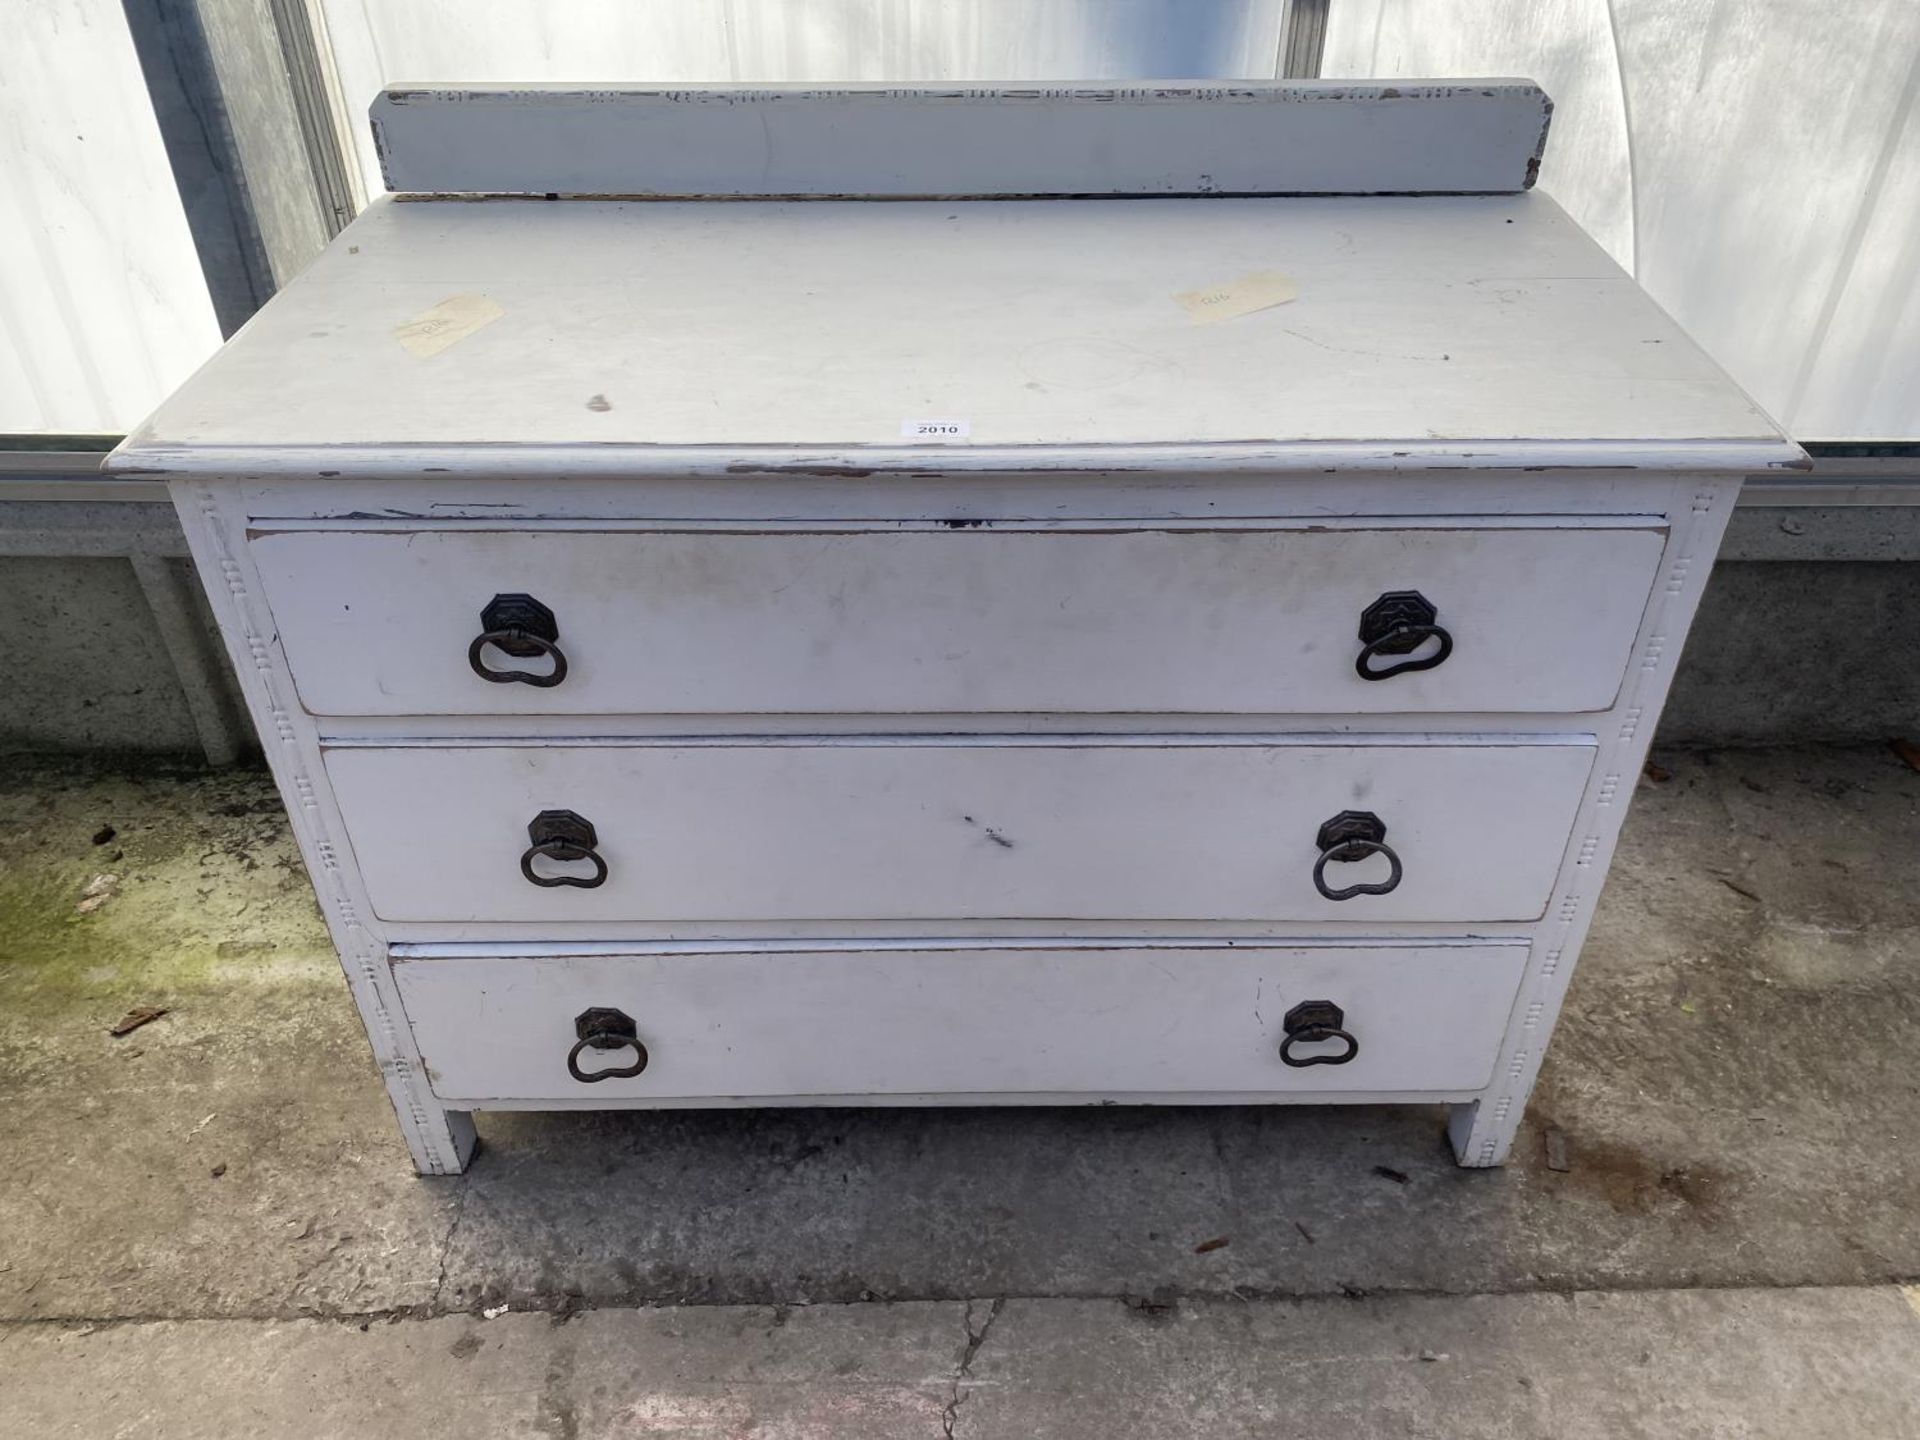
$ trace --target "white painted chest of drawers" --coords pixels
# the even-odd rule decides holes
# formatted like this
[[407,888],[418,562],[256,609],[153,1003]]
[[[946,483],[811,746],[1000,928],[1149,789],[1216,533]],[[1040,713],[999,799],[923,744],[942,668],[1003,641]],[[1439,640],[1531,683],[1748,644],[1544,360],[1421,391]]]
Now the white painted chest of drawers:
[[1446,1105],[1463,1164],[1503,1159],[1567,985],[1671,674],[1742,474],[1798,463],[1798,453],[1551,202],[1528,192],[1547,107],[1519,81],[1437,87],[1276,86],[1054,91],[404,92],[375,105],[394,187],[120,450],[113,469],[168,477],[416,1162],[429,1173],[465,1165],[477,1109],[805,1104],[1402,1102]]

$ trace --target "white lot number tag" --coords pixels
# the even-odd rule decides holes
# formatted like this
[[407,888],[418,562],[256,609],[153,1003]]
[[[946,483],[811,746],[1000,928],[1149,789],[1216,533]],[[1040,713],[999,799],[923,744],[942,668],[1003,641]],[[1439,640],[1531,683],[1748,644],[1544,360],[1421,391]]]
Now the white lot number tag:
[[972,430],[969,419],[944,417],[940,418],[910,418],[901,420],[900,437],[925,441],[942,441],[968,438]]

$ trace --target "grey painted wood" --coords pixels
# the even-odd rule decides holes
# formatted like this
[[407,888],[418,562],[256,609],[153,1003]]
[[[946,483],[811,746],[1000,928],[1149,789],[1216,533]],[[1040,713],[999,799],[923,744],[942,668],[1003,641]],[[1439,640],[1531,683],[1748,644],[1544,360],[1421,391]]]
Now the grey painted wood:
[[1113,85],[574,87],[511,85],[388,88],[373,103],[372,124],[387,184],[394,191],[434,193],[691,196],[897,196],[1444,193],[1516,192],[1531,185],[1544,145],[1550,102],[1531,81],[1503,79],[1381,85],[1308,81],[1147,82]]
[[220,511],[219,492],[212,486],[176,484],[173,497],[220,631],[277,782],[333,942],[414,1163],[423,1174],[456,1173],[464,1168],[478,1140],[469,1114],[443,1106],[432,1095],[388,968],[384,939],[372,917],[329,789],[320,779],[320,751],[311,727],[300,723],[273,637],[273,621],[253,582],[237,528]]
[[[185,464],[222,474],[283,465],[312,480],[378,466],[403,475],[508,463],[492,445],[542,446],[542,473],[795,475],[981,468],[1216,470],[1227,464],[1314,474],[1355,446],[1379,469],[1420,463],[1534,466],[1548,488],[1572,466],[1763,467],[1802,458],[1753,404],[1546,198],[1524,196],[1130,201],[469,203],[379,202],[118,451],[109,467],[148,474]],[[1175,297],[1280,271],[1298,290],[1294,300],[1217,323],[1197,323]],[[902,435],[903,422],[938,417],[968,421],[969,434],[932,442]],[[452,315],[431,354],[408,348],[428,317]],[[1594,442],[1645,448],[1602,457]]]
[[[1072,957],[1083,947],[1223,946],[1244,967],[1258,948],[1525,943],[1515,985],[1423,966],[1391,980],[1406,1055],[1455,1046],[1331,1100],[1437,1085],[1462,1164],[1498,1165],[1511,1145],[1582,944],[1684,638],[1743,474],[1804,459],[1553,206],[1530,196],[903,203],[380,203],[317,266],[115,458],[118,474],[168,475],[418,1165],[455,1170],[472,1148],[467,1105],[602,1104],[546,1078],[587,986],[635,980],[692,1023],[747,1018],[748,1056],[717,1048],[677,1102],[843,1097],[964,1099],[953,1060],[1015,1037],[1023,1060],[1057,1035],[1063,1066],[1008,1083],[1161,1099],[1285,1098],[1293,1083],[1246,1069],[1245,980],[1187,988],[1180,969],[1115,959],[1110,993]],[[616,685],[591,713],[464,713],[319,716],[301,705],[289,635],[310,658],[357,603],[352,563],[273,588],[260,573],[275,547],[345,554],[359,531],[504,537],[487,581],[526,587],[558,572],[592,653],[663,594],[589,610],[630,565],[584,552],[594,532],[675,532],[686,589],[736,590],[735,534],[762,532],[771,548],[855,536],[1005,562],[1039,530],[1093,558],[1084,591],[1143,636],[1157,614],[1255,674],[1275,661],[1235,608],[1181,610],[1202,587],[1192,569],[1137,554],[1110,565],[1147,594],[1117,596],[1095,584],[1103,540],[1180,529],[1414,532],[1462,550],[1500,531],[1645,537],[1645,554],[1599,581],[1636,633],[1587,659],[1607,708],[1574,712],[1486,683],[1447,714],[1200,714],[1106,713],[1077,733],[1073,690],[1119,691],[1062,646],[1025,654],[1010,639],[1056,627],[1071,559],[979,567],[1007,590],[1002,617],[933,559],[894,562],[989,630],[1012,668],[1062,671],[1026,688],[1048,711],[999,717],[975,695],[931,687],[939,724],[865,707],[903,702],[840,663],[813,692],[783,653],[824,636],[821,606],[894,614],[912,600],[859,546],[816,545],[838,588],[778,559],[800,632],[751,652],[752,623],[699,643],[733,649],[771,698],[714,691],[717,713],[679,715]],[[1321,822],[1355,809],[1377,814],[1406,867],[1399,886],[1341,902],[1313,889]],[[434,1027],[488,995],[477,944],[529,983],[510,1016],[541,1015],[539,1076],[476,1026]],[[526,831],[541,810],[574,810],[595,824],[607,880],[588,890],[545,884]],[[928,965],[923,1005],[884,960],[842,964],[823,951],[883,942],[1033,953],[985,988],[951,953]],[[1554,628],[1541,589],[1591,565],[1546,552],[1486,566],[1530,625]],[[1206,104],[1323,104],[1367,151],[1364,103],[1183,98],[1160,103],[1169,135]],[[818,1003],[841,1041],[820,1058],[772,1020]],[[398,567],[403,614],[484,577],[469,555],[457,586]],[[535,576],[512,558],[523,531],[561,537]],[[724,985],[717,941],[773,952]],[[867,155],[883,154],[893,99],[868,96]],[[1367,595],[1398,586],[1402,566],[1356,555]],[[1174,1074],[1150,1073],[1153,1026],[1172,1020]],[[1148,688],[1183,652],[1159,640],[1141,647]],[[933,653],[895,640],[868,657],[880,671]],[[399,966],[455,1000],[402,991],[391,946],[413,945]],[[337,652],[379,649],[385,624],[331,639]],[[778,711],[779,697],[831,706],[817,727]],[[636,948],[707,941],[685,966]],[[1304,562],[1212,567],[1223,582]],[[1195,314],[1191,292],[1249,301]],[[1011,125],[1040,100],[983,108]],[[1505,661],[1521,679],[1547,670],[1517,651]]]
[[[265,532],[251,542],[305,708],[318,715],[897,713],[1439,713],[1477,710],[1602,711],[1610,705],[1666,539],[1658,521],[1464,517],[1438,526],[1328,520],[1198,525],[872,525],[835,531],[757,524],[626,530],[421,528]],[[532,592],[555,616],[569,669],[561,685],[490,684],[468,661],[483,609],[497,592]],[[1454,644],[1445,666],[1376,683],[1358,675],[1360,617],[1386,592],[1415,589],[1434,605]],[[480,661],[494,670],[526,668],[489,647]]]
[[[327,750],[324,762],[377,916],[392,922],[723,921],[900,920],[918,925],[987,919],[1378,922],[1525,921],[1542,915],[1596,754],[1591,739],[1567,735],[1559,743],[1302,741],[1284,736],[1147,733],[1116,736],[798,736],[594,745],[568,742]],[[1321,824],[1351,809],[1378,815],[1404,872],[1390,894],[1326,900],[1314,887]],[[573,810],[593,823],[608,877],[598,888],[546,887],[523,878],[529,823],[546,810]],[[1388,880],[1389,862],[1380,856],[1325,867],[1329,889]],[[534,862],[535,873],[585,876],[588,867]]]
[[[1524,944],[1021,947],[1016,945],[942,949],[827,947],[808,953],[733,951],[550,956],[403,960],[393,967],[437,1095],[459,1105],[584,1099],[565,1062],[576,1038],[574,1017],[591,1006],[618,1008],[633,1019],[651,1054],[642,1075],[595,1083],[592,1099],[605,1106],[644,1104],[649,1098],[701,1097],[736,1104],[757,1096],[871,1099],[899,1095],[1051,1096],[1064,1100],[1145,1094],[1258,1094],[1267,1104],[1332,1095],[1455,1095],[1485,1086],[1527,955]],[[1347,1065],[1287,1066],[1277,1053],[1290,1007],[1317,998],[1338,1004],[1359,1051]],[[631,1062],[631,1053],[596,1052],[579,1062],[586,1071]],[[1338,1054],[1340,1041],[1300,1044],[1300,1056]]]

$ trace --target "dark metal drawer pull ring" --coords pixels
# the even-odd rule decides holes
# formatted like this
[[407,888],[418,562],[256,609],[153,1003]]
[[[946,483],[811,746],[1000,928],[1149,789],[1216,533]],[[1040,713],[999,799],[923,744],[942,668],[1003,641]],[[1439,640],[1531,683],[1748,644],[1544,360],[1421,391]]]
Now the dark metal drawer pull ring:
[[[607,880],[609,872],[606,862],[596,851],[597,835],[590,821],[570,810],[547,810],[539,813],[528,825],[530,845],[521,857],[520,866],[524,877],[533,884],[544,887],[596,888]],[[560,863],[588,861],[595,867],[592,877],[561,874],[544,876],[534,869],[534,860],[541,857]]]
[[[1362,680],[1379,681],[1404,673],[1431,669],[1443,663],[1453,651],[1453,639],[1437,622],[1437,608],[1417,591],[1385,592],[1363,610],[1358,635],[1364,646],[1356,660],[1356,669]],[[1374,670],[1371,663],[1376,657],[1410,655],[1430,640],[1438,640],[1438,647],[1430,654]]]
[[[567,1055],[567,1068],[573,1079],[582,1083],[592,1083],[611,1078],[629,1078],[641,1074],[650,1062],[647,1047],[639,1039],[635,1022],[622,1011],[612,1008],[594,1007],[584,1011],[575,1019],[576,1041]],[[630,1047],[636,1056],[632,1064],[583,1072],[578,1062],[583,1052],[589,1049],[600,1051],[616,1051]]]
[[[1283,1018],[1284,1037],[1278,1050],[1283,1063],[1296,1068],[1325,1064],[1335,1065],[1346,1064],[1356,1057],[1359,1047],[1357,1039],[1344,1029],[1344,1012],[1338,1005],[1326,1000],[1308,1000],[1294,1006]],[[1345,1041],[1345,1050],[1334,1053],[1296,1057],[1292,1047],[1330,1040]]]
[[[541,688],[557,686],[567,677],[568,660],[557,644],[558,624],[550,609],[529,594],[496,594],[480,613],[484,631],[471,642],[468,654],[469,667],[483,679],[496,683],[523,683]],[[550,660],[553,668],[545,674],[516,669],[495,670],[483,661],[483,653],[489,645],[520,660],[544,656]]]
[[[1384,895],[1394,890],[1403,878],[1402,864],[1396,852],[1385,843],[1386,825],[1372,812],[1343,811],[1322,824],[1315,841],[1321,852],[1313,870],[1313,882],[1320,895],[1331,901],[1345,901],[1361,895]],[[1330,888],[1325,879],[1325,869],[1330,862],[1347,863],[1360,861],[1377,854],[1385,856],[1391,868],[1386,881],[1354,884],[1340,889]]]

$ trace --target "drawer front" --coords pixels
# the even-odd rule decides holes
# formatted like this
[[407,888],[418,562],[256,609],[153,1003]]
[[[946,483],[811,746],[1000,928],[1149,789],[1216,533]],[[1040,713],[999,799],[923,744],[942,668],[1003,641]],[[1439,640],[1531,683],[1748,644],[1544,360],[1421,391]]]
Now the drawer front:
[[[1419,921],[1526,920],[1544,911],[1593,759],[1591,743],[1302,743],[1274,737],[904,737],[893,736],[330,749],[325,760],[376,914],[392,922],[1061,919]],[[1330,901],[1315,888],[1315,868],[1331,891],[1390,882],[1394,860],[1360,846],[1322,864],[1322,825],[1350,811],[1375,816],[1401,869],[1392,891]],[[570,812],[593,826],[593,856],[560,865],[530,854],[533,823],[546,812]],[[606,877],[596,888],[540,885],[525,878],[523,862],[541,879]]]
[[[1524,967],[1528,947],[1512,943],[1290,947],[1102,947],[860,948],[818,951],[552,955],[540,958],[409,958],[394,962],[401,995],[436,1095],[449,1102],[578,1101],[601,1105],[641,1099],[808,1096],[1437,1092],[1456,1096],[1485,1087]],[[579,1017],[590,1009],[620,1011],[647,1050],[646,1068],[637,1075],[583,1083],[568,1072]],[[1291,1066],[1279,1058],[1289,1012],[1308,1001],[1331,1001],[1358,1048],[1348,1063]],[[576,1062],[583,1071],[634,1064],[635,1050],[583,1048]],[[1295,1041],[1294,1059],[1343,1054],[1344,1040]]]
[[[304,707],[318,715],[734,713],[1375,713],[1599,710],[1613,703],[1665,539],[1659,522],[1436,520],[1421,525],[1343,522],[1263,528],[868,528],[828,533],[715,528],[696,532],[443,529],[261,533],[251,544]],[[1369,682],[1357,674],[1363,616],[1386,594],[1423,596],[1453,647],[1440,665]],[[549,686],[486,680],[474,667],[550,677],[555,663],[543,645],[520,638],[521,659],[475,641],[482,633],[524,634],[540,613],[510,604],[483,617],[495,595],[530,595],[552,619],[549,645],[565,655],[565,678]],[[1437,635],[1409,655],[1376,654],[1375,670],[1438,653]],[[1385,630],[1408,613],[1391,605],[1374,611]]]

